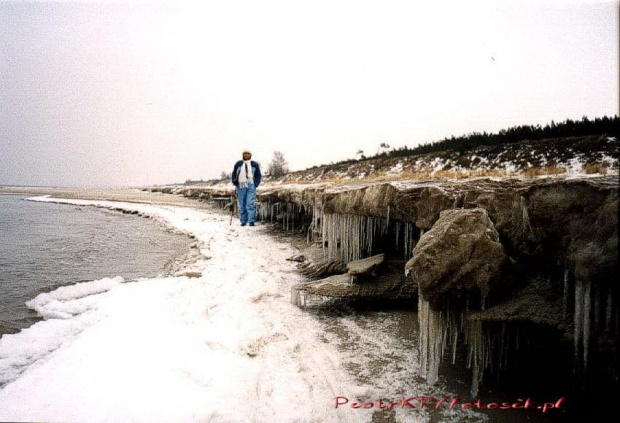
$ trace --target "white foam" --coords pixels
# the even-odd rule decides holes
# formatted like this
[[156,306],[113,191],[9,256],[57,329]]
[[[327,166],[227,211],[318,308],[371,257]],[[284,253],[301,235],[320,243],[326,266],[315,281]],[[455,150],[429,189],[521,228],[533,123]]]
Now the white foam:
[[[91,282],[85,282],[59,288],[49,293],[42,293],[25,304],[39,313],[43,318],[68,318],[74,315],[82,313],[88,309],[93,298],[93,295],[108,291],[113,287],[123,282],[123,277],[117,277],[113,278],[106,278]],[[87,297],[89,298],[84,301],[80,301]]]

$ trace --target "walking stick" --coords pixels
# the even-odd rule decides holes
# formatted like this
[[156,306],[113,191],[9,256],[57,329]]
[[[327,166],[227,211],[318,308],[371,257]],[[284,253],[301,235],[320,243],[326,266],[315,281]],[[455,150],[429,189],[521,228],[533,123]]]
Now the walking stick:
[[232,225],[232,223],[233,217],[237,202],[236,194],[236,190],[234,196],[231,196],[231,204],[230,202],[231,213],[230,224],[228,225]]

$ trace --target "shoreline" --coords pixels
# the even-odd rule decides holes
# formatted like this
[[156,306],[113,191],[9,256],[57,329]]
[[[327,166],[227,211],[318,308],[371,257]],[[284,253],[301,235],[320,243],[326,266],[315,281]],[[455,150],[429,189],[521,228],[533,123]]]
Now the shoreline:
[[195,200],[180,196],[165,194],[157,192],[143,191],[139,188],[107,188],[103,189],[83,188],[16,188],[0,187],[0,195],[4,194],[15,195],[50,196],[54,198],[84,200],[109,201],[113,201],[137,203],[157,205],[167,205],[185,207],[191,207],[199,209],[210,209],[209,205]]
[[[159,257],[163,260],[146,260],[156,266],[149,269],[132,266],[129,273],[120,269],[103,274],[101,269],[96,266],[87,266],[78,273],[65,274],[63,278],[58,277],[53,284],[29,288],[28,295],[23,298],[25,302],[34,300],[38,295],[45,294],[79,283],[92,282],[105,278],[112,278],[121,275],[126,282],[143,279],[163,277],[173,277],[183,273],[200,259],[200,255],[197,241],[189,234],[178,230],[158,218],[140,222],[134,219],[132,223],[120,223],[125,221],[114,221],[122,226],[129,225],[140,233],[145,230],[164,235],[178,237],[179,246],[171,245],[166,256]],[[12,313],[0,322],[0,338],[26,330],[44,319],[41,315],[27,317],[22,313]],[[32,203],[53,203],[66,208],[72,213],[71,208],[82,209],[80,204],[62,201],[66,199],[59,198],[55,201],[45,201],[43,197],[32,196],[31,192],[4,192],[0,195],[13,195],[16,202],[25,201]],[[110,207],[94,206],[89,206],[93,213],[102,213],[117,216],[112,219],[123,219],[125,214],[136,214]],[[136,232],[125,232],[127,236],[134,237]],[[146,215],[135,217],[152,217]],[[102,231],[100,236],[106,235]],[[23,306],[23,302],[17,302]],[[27,307],[33,312],[33,308]]]

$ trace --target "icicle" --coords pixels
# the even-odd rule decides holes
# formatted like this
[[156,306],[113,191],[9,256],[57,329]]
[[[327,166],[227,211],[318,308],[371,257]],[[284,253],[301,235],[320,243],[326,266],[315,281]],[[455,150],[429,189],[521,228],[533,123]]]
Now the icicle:
[[601,290],[593,286],[594,291],[594,295],[593,315],[592,313],[594,319],[593,324],[594,327],[597,331],[601,329],[602,322],[601,315],[602,315],[601,310]]
[[607,294],[606,310],[605,323],[605,329],[609,331],[613,331],[613,318],[614,310],[613,293],[611,289],[608,289]]
[[324,259],[326,256],[326,249],[325,246],[327,241],[328,243],[327,236],[327,225],[325,222],[326,218],[327,220],[327,215],[324,215],[322,221],[321,227],[322,241],[322,247]]
[[589,351],[590,339],[591,315],[591,309],[592,305],[591,300],[591,284],[589,281],[585,283],[584,298],[584,304],[583,315],[584,319],[583,328],[583,362],[584,374],[587,370],[588,366]]
[[428,357],[429,329],[428,325],[429,317],[428,318],[430,307],[427,301],[423,300],[422,296],[419,296],[418,307],[419,331],[419,343],[420,365],[420,376],[426,379],[427,375]]
[[387,224],[389,228],[390,216],[390,205],[388,205],[387,208]]
[[429,370],[427,378],[427,382],[432,385],[437,382],[438,379],[439,367],[441,359],[441,351],[443,350],[444,338],[444,332],[441,324],[442,322],[441,313],[435,312],[431,310],[431,323],[430,327],[431,331],[431,341],[430,345],[431,349],[430,354]]
[[337,237],[337,245],[341,249],[337,253],[340,259],[347,262],[349,254],[349,237],[345,235],[350,233],[349,231],[352,229],[350,220],[347,215],[338,215],[339,219],[341,223],[338,228]]
[[325,216],[324,225],[325,223],[326,241],[328,259],[331,259],[332,255],[332,251],[334,242],[332,234],[333,233],[333,229],[335,217],[331,214]]
[[564,272],[564,279],[563,300],[563,310],[564,318],[566,318],[568,314],[568,307],[569,285],[569,269],[565,269]]
[[521,195],[520,200],[522,212],[522,218],[523,224],[522,231],[523,235],[527,234],[532,232],[529,216],[528,212],[525,198]]
[[374,218],[367,217],[364,222],[363,231],[362,233],[366,235],[366,239],[365,246],[364,250],[367,255],[372,255],[372,245],[374,241]]
[[375,246],[379,240],[385,240],[388,235],[388,229],[385,219],[366,216],[347,214],[335,214],[324,215],[322,222],[322,231],[323,243],[326,252],[325,255],[331,260],[341,260],[346,263],[354,260],[358,260],[375,254]]
[[456,364],[456,357],[458,341],[458,336],[459,332],[457,327],[453,327],[451,328],[450,328],[452,335],[451,341],[452,349],[452,364]]
[[468,347],[468,368],[472,368],[472,382],[470,390],[472,397],[477,396],[480,383],[485,369],[489,367],[492,363],[492,341],[491,336],[485,336],[482,326],[482,321],[478,320],[466,321],[466,335]]
[[575,300],[574,323],[574,356],[575,372],[578,372],[577,367],[581,360],[581,350],[582,342],[584,317],[583,308],[583,298],[584,294],[583,283],[581,280],[575,280]]
[[432,384],[436,383],[438,379],[439,367],[445,346],[447,326],[447,318],[440,312],[432,310],[428,301],[425,301],[420,295],[418,306],[418,315],[420,330],[419,346],[420,356],[420,376],[425,378],[428,384]]
[[468,332],[468,368],[472,368],[472,381],[470,391],[472,397],[477,396],[478,389],[482,371],[481,366],[482,344],[482,333],[481,322],[479,321],[468,322],[467,326]]
[[395,240],[396,251],[400,250],[399,249],[400,228],[400,222],[396,222],[394,226],[395,236]]
[[499,374],[500,372],[504,367],[505,363],[504,361],[505,347],[507,344],[505,337],[506,339],[506,326],[505,322],[502,322],[501,327],[500,340],[500,344],[499,348],[500,354],[499,358],[498,363],[497,373]]
[[404,245],[405,257],[407,260],[410,256],[409,255],[409,240],[408,233],[409,223],[405,223],[404,234]]
[[519,328],[517,327],[515,331],[515,351],[517,351],[518,353],[519,347]]

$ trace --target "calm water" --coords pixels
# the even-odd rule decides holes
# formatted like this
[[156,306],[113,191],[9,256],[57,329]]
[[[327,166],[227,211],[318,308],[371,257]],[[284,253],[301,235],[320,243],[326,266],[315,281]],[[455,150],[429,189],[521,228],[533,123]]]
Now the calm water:
[[28,201],[23,200],[29,196],[13,195],[0,195],[0,334],[17,332],[38,320],[36,312],[27,308],[24,303],[42,292],[48,292],[61,286],[109,277],[120,276],[128,280],[144,277],[153,277],[166,274],[169,263],[175,258],[187,253],[191,240],[186,236],[162,230],[161,224],[149,219],[98,208]]

